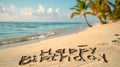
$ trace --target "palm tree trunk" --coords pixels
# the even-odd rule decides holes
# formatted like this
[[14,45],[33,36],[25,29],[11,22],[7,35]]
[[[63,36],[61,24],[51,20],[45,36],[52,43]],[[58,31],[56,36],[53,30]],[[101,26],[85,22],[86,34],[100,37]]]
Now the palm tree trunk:
[[104,21],[103,21],[101,17],[98,17],[102,24],[108,24]]
[[84,13],[85,20],[88,26],[91,27],[93,26],[88,23],[86,15]]

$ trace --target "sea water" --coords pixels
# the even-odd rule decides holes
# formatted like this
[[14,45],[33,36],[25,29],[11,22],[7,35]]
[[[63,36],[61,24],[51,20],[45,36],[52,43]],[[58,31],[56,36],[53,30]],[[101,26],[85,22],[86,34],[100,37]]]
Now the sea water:
[[44,34],[50,32],[55,32],[56,31],[68,29],[69,30],[76,27],[81,27],[81,28],[87,25],[83,23],[71,22],[0,22],[0,41],[10,39],[23,37],[28,36],[35,35]]

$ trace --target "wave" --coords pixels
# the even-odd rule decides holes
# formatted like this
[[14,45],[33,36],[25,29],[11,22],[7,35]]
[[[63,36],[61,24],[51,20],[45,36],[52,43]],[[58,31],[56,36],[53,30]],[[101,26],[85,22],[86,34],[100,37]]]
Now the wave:
[[32,40],[45,38],[53,36],[57,33],[53,32],[48,32],[48,33],[36,35],[27,36],[19,38],[14,38],[0,41],[0,45],[4,45],[9,44],[21,42]]

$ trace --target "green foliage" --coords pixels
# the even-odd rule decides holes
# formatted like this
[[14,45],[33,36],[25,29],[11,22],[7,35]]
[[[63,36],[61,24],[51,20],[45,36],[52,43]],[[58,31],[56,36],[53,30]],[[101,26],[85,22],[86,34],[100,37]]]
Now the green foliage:
[[[100,20],[102,24],[106,24],[108,22],[105,20],[116,20],[120,19],[120,0],[115,0],[114,3],[109,1],[110,0],[76,0],[77,3],[75,7],[71,8],[71,9],[76,11],[77,12],[73,12],[71,15],[71,18],[78,15],[83,14],[81,15],[85,16],[86,19],[86,14],[90,14],[98,17]],[[91,9],[91,11],[89,12],[85,12],[88,10],[86,9]],[[111,7],[115,8],[113,9],[113,11]]]
[[115,6],[115,8],[112,14],[112,20],[116,20],[120,19],[120,0],[116,0],[114,4]]
[[120,5],[119,8],[118,6],[116,10],[114,10],[114,12],[112,14],[113,17],[112,20],[116,20],[120,19]]
[[71,14],[71,18],[73,18],[75,16],[80,15],[80,14],[84,16],[86,22],[89,27],[91,27],[93,26],[89,24],[87,20],[86,13],[87,8],[88,10],[88,5],[86,0],[76,0],[77,4],[73,7],[71,9],[76,11]]

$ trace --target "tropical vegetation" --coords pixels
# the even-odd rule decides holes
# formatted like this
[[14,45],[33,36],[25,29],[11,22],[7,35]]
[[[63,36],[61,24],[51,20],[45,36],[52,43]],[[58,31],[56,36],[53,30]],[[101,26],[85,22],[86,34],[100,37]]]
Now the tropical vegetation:
[[120,19],[120,0],[116,0],[113,2],[112,2],[109,0],[76,0],[77,4],[73,7],[69,9],[73,10],[75,11],[71,14],[71,18],[73,18],[75,16],[83,15],[88,26],[91,27],[93,26],[91,25],[90,25],[87,19],[87,16],[86,15],[88,14],[98,17],[98,18],[101,22],[103,24],[107,24],[108,22],[106,21],[111,20],[112,20],[112,21]]

